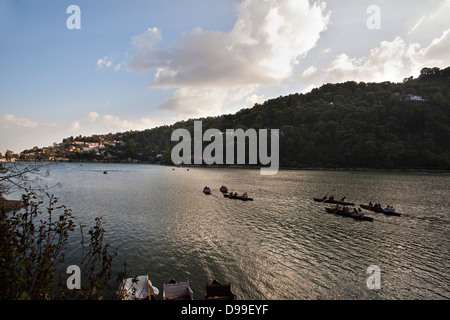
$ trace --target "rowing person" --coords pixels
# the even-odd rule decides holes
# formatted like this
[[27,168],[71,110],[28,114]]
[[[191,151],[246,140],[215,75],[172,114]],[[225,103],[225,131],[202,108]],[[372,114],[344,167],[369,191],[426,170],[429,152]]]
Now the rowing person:
[[361,212],[361,210],[359,211],[355,208],[354,207],[352,214],[353,216],[358,217],[365,215]]

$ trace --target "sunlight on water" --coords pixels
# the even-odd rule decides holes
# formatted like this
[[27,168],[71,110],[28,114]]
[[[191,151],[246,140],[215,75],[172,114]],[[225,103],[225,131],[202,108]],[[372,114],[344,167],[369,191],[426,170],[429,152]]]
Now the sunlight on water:
[[[106,164],[59,164],[51,167],[50,181],[62,182],[62,188],[53,191],[63,203],[72,208],[80,223],[92,225],[95,217],[103,215],[108,242],[118,250],[117,269],[121,267],[124,259],[132,266],[131,275],[149,274],[153,284],[159,288],[172,277],[181,282],[189,278],[195,299],[204,299],[204,285],[214,279],[223,282],[231,282],[237,299],[450,299],[448,270],[449,264],[449,197],[450,176],[446,174],[312,171],[281,171],[275,176],[261,176],[259,170],[197,168],[178,168],[144,165]],[[348,218],[327,214],[323,208],[327,205],[311,200],[326,194],[341,197],[345,196],[357,205],[371,201],[394,205],[403,216],[397,217],[373,213],[374,222],[358,221]],[[369,290],[366,285],[368,265],[379,265],[382,275],[381,290]],[[224,198],[219,189],[222,184],[239,193],[248,192],[254,201],[241,201]],[[78,243],[72,241],[70,263],[76,264],[75,254]],[[212,195],[203,195],[202,188],[207,185],[212,188]]]

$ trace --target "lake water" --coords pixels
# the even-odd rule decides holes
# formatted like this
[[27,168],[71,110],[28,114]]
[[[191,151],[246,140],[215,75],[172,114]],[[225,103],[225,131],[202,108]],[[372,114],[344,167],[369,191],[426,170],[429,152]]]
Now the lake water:
[[[203,299],[205,284],[213,279],[223,282],[230,282],[238,299],[450,299],[449,231],[450,174],[328,171],[281,171],[275,176],[260,176],[260,170],[200,168],[177,168],[149,165],[111,164],[58,164],[50,167],[49,185],[58,181],[62,186],[51,191],[65,204],[72,209],[80,223],[93,225],[95,217],[102,216],[107,240],[118,252],[116,270],[122,266],[124,259],[131,265],[131,275],[148,274],[154,285],[159,288],[161,299],[163,284],[171,278],[181,281],[189,280],[194,293],[194,299]],[[393,205],[403,214],[399,217],[373,213],[374,222],[363,221],[327,214],[324,209],[326,205],[311,200],[326,194],[343,197],[356,204],[372,202]],[[381,290],[372,290],[367,288],[367,267],[377,265],[381,271]],[[221,184],[238,193],[248,192],[254,201],[227,200],[219,191]],[[212,188],[212,195],[203,195],[202,188],[207,185]]]

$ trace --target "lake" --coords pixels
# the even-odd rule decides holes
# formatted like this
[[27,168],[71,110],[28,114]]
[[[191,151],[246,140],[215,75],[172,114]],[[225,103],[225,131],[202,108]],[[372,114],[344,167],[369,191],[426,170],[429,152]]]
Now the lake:
[[[125,164],[64,163],[51,166],[47,184],[62,183],[60,187],[51,190],[62,202],[72,209],[79,222],[93,226],[95,217],[102,216],[107,240],[118,252],[114,270],[121,268],[125,258],[131,267],[131,275],[147,274],[162,296],[162,286],[171,278],[181,281],[189,280],[194,293],[194,299],[203,299],[205,284],[215,279],[221,282],[230,282],[237,299],[272,299],[276,300],[321,299],[450,299],[449,244],[450,175],[439,173],[412,173],[361,171],[323,171],[293,170],[279,171],[275,176],[261,176],[259,169],[179,168],[151,165]],[[402,215],[398,217],[372,213],[373,222],[332,215],[325,212],[326,204],[313,201],[313,197],[322,197],[326,194],[340,198],[345,196],[356,205],[379,202],[384,206],[393,205]],[[381,272],[381,288],[376,290],[369,289],[367,267],[377,265]],[[223,185],[239,193],[248,192],[254,201],[225,199],[219,189]],[[202,191],[204,186],[212,187],[212,195],[205,195]],[[69,247],[68,263],[75,256],[74,247]]]

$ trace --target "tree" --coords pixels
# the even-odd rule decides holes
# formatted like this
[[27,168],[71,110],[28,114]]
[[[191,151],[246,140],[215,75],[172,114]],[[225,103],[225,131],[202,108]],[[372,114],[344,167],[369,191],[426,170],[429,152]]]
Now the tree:
[[13,153],[14,155],[13,151],[9,150],[7,150],[5,154],[5,157],[7,161],[10,161],[12,158]]
[[1,167],[1,173],[0,186],[3,191],[18,190],[23,190],[21,208],[16,207],[12,211],[2,205],[0,212],[0,299],[100,299],[103,290],[108,288],[112,277],[111,270],[113,259],[117,253],[109,253],[109,244],[104,242],[105,231],[102,226],[102,217],[95,218],[95,224],[89,231],[90,240],[85,242],[84,225],[79,225],[82,237],[80,250],[81,254],[79,266],[82,271],[81,276],[83,280],[80,290],[68,290],[65,277],[56,273],[57,266],[65,266],[65,256],[69,237],[76,229],[77,224],[71,210],[60,204],[55,196],[46,192],[43,196],[40,187],[34,188],[30,187],[30,173],[36,173],[36,168],[32,167],[19,170]]

